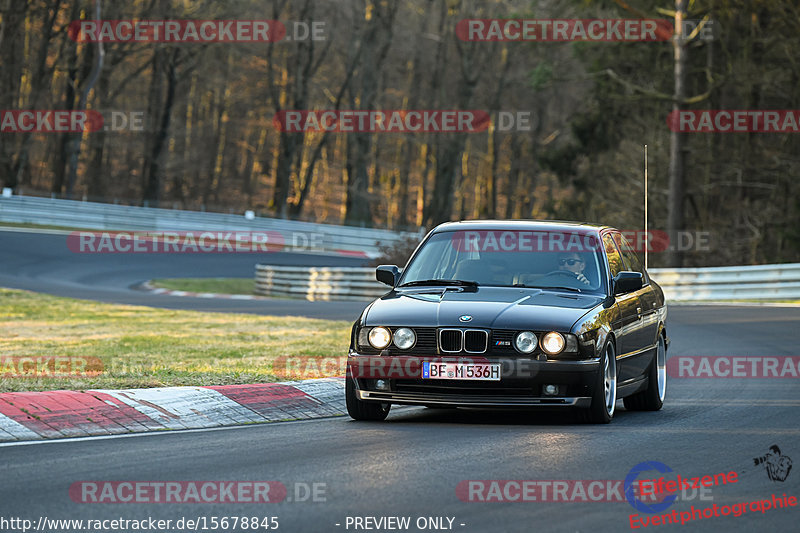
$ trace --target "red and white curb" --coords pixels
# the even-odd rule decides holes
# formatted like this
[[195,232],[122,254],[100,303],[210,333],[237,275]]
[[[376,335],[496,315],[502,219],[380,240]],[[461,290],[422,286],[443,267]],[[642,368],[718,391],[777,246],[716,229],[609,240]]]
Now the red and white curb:
[[320,379],[277,383],[199,387],[171,387],[146,389],[26,392],[0,393],[0,442],[19,441],[147,432],[163,430],[207,428],[257,423],[318,418],[345,414],[344,378],[324,378]]
[[172,296],[189,297],[217,299],[254,300],[271,299],[262,296],[239,294],[205,293],[201,293],[168,289],[155,287],[150,281],[146,281],[135,286],[134,289],[146,291],[155,294]]

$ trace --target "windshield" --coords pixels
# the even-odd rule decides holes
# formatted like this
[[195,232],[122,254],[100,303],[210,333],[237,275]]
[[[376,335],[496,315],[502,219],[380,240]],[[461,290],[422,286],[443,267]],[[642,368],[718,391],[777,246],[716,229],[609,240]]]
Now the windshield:
[[559,232],[533,231],[480,230],[444,232],[432,235],[421,248],[407,267],[400,282],[400,287],[438,284],[470,286],[476,284],[480,286],[536,287],[584,292],[605,292],[605,267],[599,252],[599,246],[597,236]]

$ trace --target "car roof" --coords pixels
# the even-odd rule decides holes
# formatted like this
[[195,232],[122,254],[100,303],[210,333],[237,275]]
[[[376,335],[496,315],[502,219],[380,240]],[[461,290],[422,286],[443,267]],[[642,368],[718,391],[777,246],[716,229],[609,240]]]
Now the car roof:
[[607,229],[615,229],[608,226],[588,223],[569,221],[541,220],[529,220],[519,219],[517,220],[474,220],[443,223],[433,229],[433,233],[456,231],[481,230],[506,230],[555,231],[560,231],[581,234],[595,234]]

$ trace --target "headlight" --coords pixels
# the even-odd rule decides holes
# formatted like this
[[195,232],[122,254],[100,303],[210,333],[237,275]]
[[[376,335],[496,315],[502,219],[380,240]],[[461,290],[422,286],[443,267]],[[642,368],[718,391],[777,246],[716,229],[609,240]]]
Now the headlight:
[[543,350],[550,355],[554,355],[560,353],[565,348],[565,339],[560,333],[554,332],[549,332],[543,337],[541,345]]
[[394,333],[393,337],[394,343],[398,348],[403,349],[408,349],[412,347],[415,343],[416,339],[415,334],[412,329],[406,328],[398,328]]
[[391,341],[391,333],[389,329],[384,327],[375,327],[370,330],[368,338],[370,343],[374,348],[379,349],[383,349],[387,347]]
[[516,336],[514,342],[515,346],[520,352],[525,353],[530,353],[534,351],[537,345],[537,339],[536,335],[532,332],[528,331],[523,331]]

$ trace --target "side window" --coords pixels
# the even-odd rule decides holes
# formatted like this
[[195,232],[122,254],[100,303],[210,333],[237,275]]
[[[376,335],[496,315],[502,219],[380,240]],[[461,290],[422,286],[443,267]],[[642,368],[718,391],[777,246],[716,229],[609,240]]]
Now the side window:
[[617,247],[608,233],[603,236],[603,244],[610,268],[612,277],[616,276],[620,271],[624,270],[621,257]]
[[643,274],[643,280],[646,285],[648,282],[647,277],[643,265],[633,247],[625,237],[620,234],[615,234],[614,237],[622,253],[622,255],[628,270],[641,273]]

